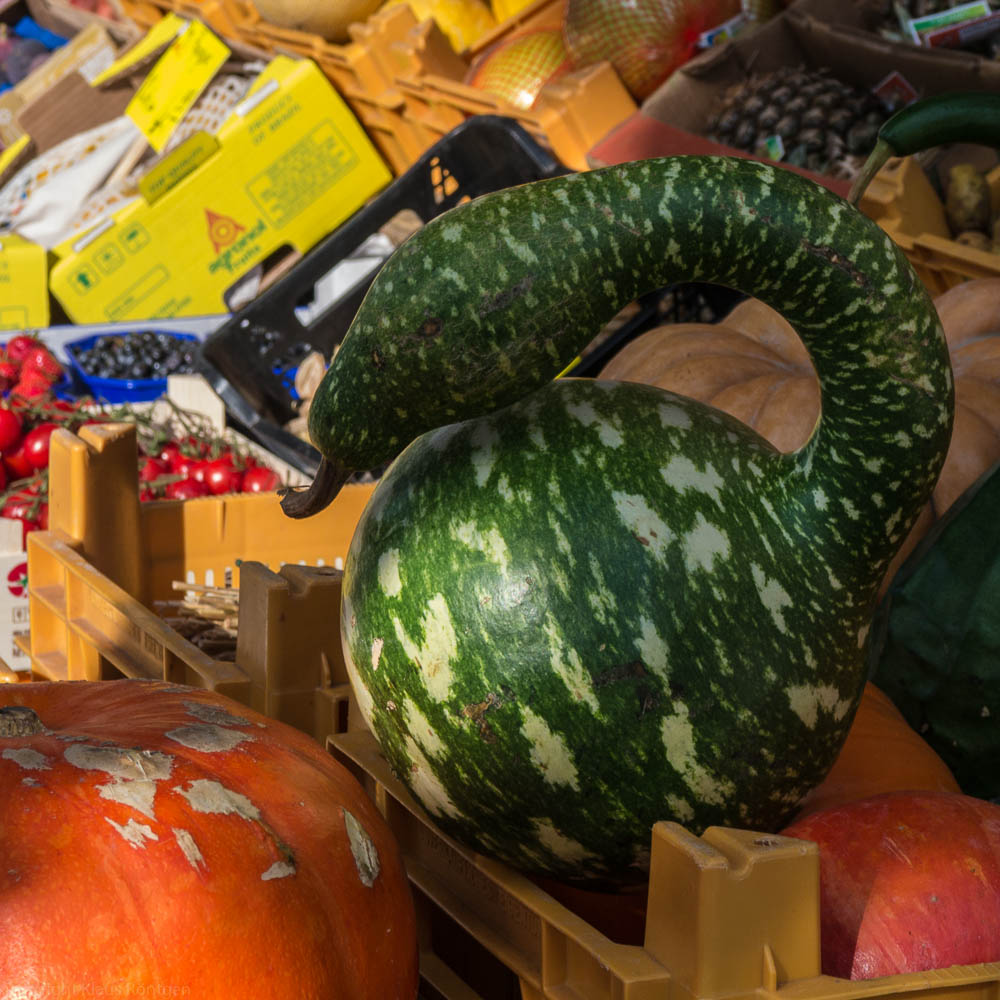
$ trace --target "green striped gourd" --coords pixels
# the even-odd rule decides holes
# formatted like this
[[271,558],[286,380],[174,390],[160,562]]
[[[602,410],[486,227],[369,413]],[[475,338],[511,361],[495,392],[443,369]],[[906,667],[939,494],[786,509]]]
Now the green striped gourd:
[[[362,516],[346,561],[342,615],[344,649],[358,705],[394,769],[446,834],[519,868],[592,885],[616,885],[644,876],[651,824],[671,818],[698,832],[712,824],[775,831],[828,771],[844,739],[863,688],[869,623],[880,578],[933,487],[949,440],[954,396],[946,346],[932,302],[902,255],[874,223],[811,181],[772,165],[726,158],[679,157],[644,161],[510,189],[457,208],[412,238],[380,274],[313,405],[314,438],[337,470],[380,462],[430,426],[395,459]],[[755,295],[790,319],[812,355],[822,389],[822,418],[803,449],[783,455],[743,425],[699,403],[639,384],[552,378],[616,309],[650,288],[687,280],[725,284]]]

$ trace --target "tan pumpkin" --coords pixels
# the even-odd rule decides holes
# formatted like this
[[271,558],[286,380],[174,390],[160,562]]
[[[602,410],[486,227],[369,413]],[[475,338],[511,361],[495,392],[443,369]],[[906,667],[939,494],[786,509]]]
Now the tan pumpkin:
[[[805,443],[820,415],[820,391],[809,357],[793,328],[775,311],[754,298],[738,304],[719,324],[687,323],[662,325],[636,337],[613,356],[602,369],[600,378],[644,382],[706,402],[747,423],[781,451],[792,451]],[[941,475],[931,499],[888,570],[888,581],[906,556],[956,498],[1000,458],[1000,277],[962,282],[934,300],[949,344],[956,383],[956,414],[951,446]]]

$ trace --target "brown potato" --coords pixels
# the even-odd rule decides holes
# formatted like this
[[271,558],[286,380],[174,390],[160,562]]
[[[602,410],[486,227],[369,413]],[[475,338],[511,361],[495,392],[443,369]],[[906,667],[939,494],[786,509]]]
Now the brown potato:
[[988,233],[991,223],[990,192],[984,175],[978,168],[971,164],[964,163],[953,166],[949,172],[946,190],[945,212],[953,235],[972,230]]

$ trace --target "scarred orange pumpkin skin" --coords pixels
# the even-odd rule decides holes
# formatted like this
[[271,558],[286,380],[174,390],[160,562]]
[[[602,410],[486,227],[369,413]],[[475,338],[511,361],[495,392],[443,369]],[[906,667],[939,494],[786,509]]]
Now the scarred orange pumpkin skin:
[[366,1000],[416,997],[418,975],[414,905],[396,842],[380,814],[353,776],[308,736],[211,692],[155,681],[119,681],[0,684],[0,987],[22,1000],[65,996],[184,996],[206,1000]]

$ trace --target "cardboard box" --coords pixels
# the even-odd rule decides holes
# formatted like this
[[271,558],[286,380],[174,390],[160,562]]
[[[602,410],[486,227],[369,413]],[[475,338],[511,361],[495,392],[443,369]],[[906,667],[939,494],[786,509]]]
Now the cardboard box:
[[352,114],[314,62],[277,56],[264,68],[247,96],[214,135],[199,131],[159,161],[139,181],[140,196],[100,224],[54,248],[57,260],[50,273],[50,290],[74,323],[213,314],[227,311],[227,295],[244,277],[284,249],[302,254],[341,223],[391,180],[390,172]]
[[0,235],[0,329],[26,329],[47,327],[50,317],[50,303],[48,289],[48,265],[46,252],[43,248],[12,233]]
[[89,80],[113,61],[117,47],[102,26],[92,24],[81,31],[66,44],[49,55],[44,62],[16,85],[0,95],[0,140],[6,148],[26,132],[18,119],[23,109],[50,91],[59,81],[73,73],[80,73],[83,78]]
[[[893,70],[898,70],[922,96],[955,89],[1000,90],[1000,65],[952,50],[925,50],[913,45],[886,41],[860,27],[861,10],[843,0],[798,0],[790,8],[751,31],[714,48],[686,63],[643,103],[641,110],[646,116],[700,137],[726,90],[751,76],[796,66],[825,67],[844,82],[871,90]],[[734,152],[730,147],[719,146],[721,152]],[[848,14],[860,20],[848,23]]]
[[897,70],[924,96],[951,90],[1000,90],[1000,64],[984,56],[958,49],[926,48],[907,41],[896,41],[885,38],[875,32],[872,5],[861,0],[797,0],[783,15],[794,27],[796,35],[808,50],[828,59],[827,64],[837,73],[853,73],[858,82],[870,85],[883,78],[889,67]]
[[20,521],[0,518],[0,666],[17,672],[30,670],[30,658],[18,645],[16,636],[29,631],[29,598],[27,580],[27,554],[24,548],[22,525]]

